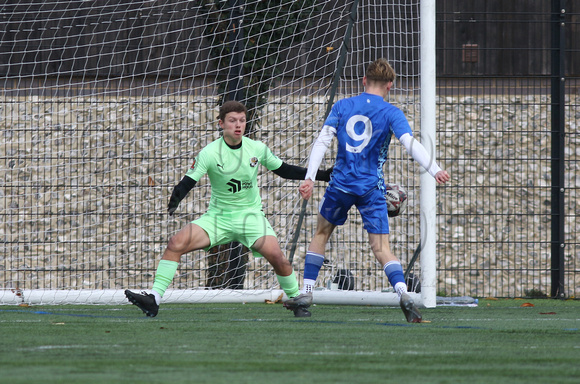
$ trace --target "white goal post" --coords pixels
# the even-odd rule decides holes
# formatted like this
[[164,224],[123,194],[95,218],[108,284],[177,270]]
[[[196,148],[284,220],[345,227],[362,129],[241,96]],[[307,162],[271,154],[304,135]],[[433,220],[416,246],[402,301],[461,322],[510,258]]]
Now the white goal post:
[[[173,188],[184,175],[199,150],[218,137],[217,112],[221,101],[232,97],[244,102],[250,109],[249,136],[266,143],[276,155],[290,164],[306,166],[312,142],[319,130],[334,87],[333,101],[361,93],[364,70],[373,59],[387,57],[397,72],[396,84],[387,99],[404,111],[416,135],[435,157],[435,1],[343,0],[332,2],[316,0],[173,0],[136,2],[110,1],[73,2],[30,0],[16,0],[2,7],[6,22],[0,28],[0,126],[0,249],[0,304],[125,304],[124,289],[150,290],[158,261],[170,236],[206,210],[211,192],[206,177],[185,198],[173,217],[166,214],[167,202]],[[255,259],[240,244],[231,244],[185,255],[163,302],[277,302],[282,294],[270,265],[261,258]],[[422,255],[411,271],[421,278],[422,291],[412,294],[421,306],[434,307],[436,294],[435,184],[394,140],[385,169],[386,181],[402,185],[408,193],[408,206],[401,216],[391,219],[391,245],[405,268],[420,242]],[[358,212],[353,209],[346,224],[336,230],[330,241],[314,298],[318,304],[399,305],[384,273],[372,255]],[[282,179],[264,169],[259,176],[265,212],[287,254],[291,248],[301,203],[297,182]],[[293,265],[301,280],[304,256],[315,226],[316,208],[326,185],[318,181],[299,233]],[[331,167],[336,151],[330,148],[321,167]],[[348,274],[355,289],[341,289]],[[342,72],[337,84],[333,82],[339,64]]]

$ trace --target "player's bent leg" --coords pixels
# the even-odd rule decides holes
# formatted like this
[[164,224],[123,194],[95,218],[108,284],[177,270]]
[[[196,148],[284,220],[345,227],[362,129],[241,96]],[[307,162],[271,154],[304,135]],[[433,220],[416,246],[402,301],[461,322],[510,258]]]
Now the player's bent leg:
[[326,245],[336,226],[328,221],[320,214],[318,214],[317,219],[317,227],[310,244],[308,250],[318,254],[325,254]]
[[312,295],[300,295],[298,282],[296,276],[290,263],[285,257],[275,236],[266,235],[258,239],[254,244],[252,248],[261,254],[272,266],[277,275],[277,279],[282,289],[289,298],[284,304],[287,309],[292,310],[296,317],[310,317],[311,315],[307,308],[312,304]]
[[320,214],[318,214],[318,220],[316,230],[304,259],[304,286],[302,292],[304,293],[308,293],[313,291],[318,276],[325,259],[325,251],[326,245],[336,225],[330,223]]
[[375,234],[369,233],[369,241],[374,254],[377,260],[383,265],[383,269],[389,281],[399,296],[400,306],[408,323],[418,323],[422,321],[422,315],[415,305],[413,300],[407,292],[407,286],[404,277],[404,273],[400,262],[390,250],[389,238],[389,234]]
[[369,233],[369,241],[373,252],[377,260],[383,267],[386,276],[393,287],[399,296],[402,294],[407,292],[407,287],[405,282],[403,270],[400,262],[390,250],[389,238],[389,234],[379,234]]
[[193,223],[189,223],[174,235],[170,239],[164,252],[162,259],[180,262],[180,259],[183,254],[210,246],[210,239],[206,231],[198,225]]
[[304,273],[303,277],[304,281],[303,293],[308,293],[314,290],[315,283],[319,274],[321,268],[324,263],[325,258],[323,254],[318,254],[314,252],[309,250],[306,254],[304,260]]
[[200,226],[190,223],[183,228],[177,233],[171,237],[156,270],[155,278],[151,293],[142,292],[141,294],[136,293],[126,290],[125,295],[130,302],[142,310],[148,317],[155,317],[158,313],[160,301],[169,285],[171,284],[177,270],[180,259],[183,254],[191,251],[204,248],[210,245],[210,240],[208,234]]
[[287,276],[294,272],[290,263],[284,255],[275,236],[267,235],[261,237],[253,244],[251,248],[261,254],[272,266],[277,275],[283,276]]
[[382,266],[391,261],[398,261],[397,257],[393,253],[390,248],[389,234],[382,234],[368,233],[369,241],[372,251],[375,257]]

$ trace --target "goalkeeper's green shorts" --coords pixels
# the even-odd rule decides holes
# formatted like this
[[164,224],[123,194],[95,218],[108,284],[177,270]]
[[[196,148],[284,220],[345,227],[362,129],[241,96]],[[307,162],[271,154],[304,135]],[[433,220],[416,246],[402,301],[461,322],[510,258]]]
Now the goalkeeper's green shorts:
[[[215,246],[232,242],[239,242],[248,248],[252,249],[252,245],[260,238],[268,235],[276,237],[275,232],[261,210],[249,210],[233,212],[226,212],[210,209],[200,217],[192,222],[202,228],[208,234],[210,241],[210,246],[205,249],[206,251]],[[252,250],[255,257],[262,257],[257,251]]]

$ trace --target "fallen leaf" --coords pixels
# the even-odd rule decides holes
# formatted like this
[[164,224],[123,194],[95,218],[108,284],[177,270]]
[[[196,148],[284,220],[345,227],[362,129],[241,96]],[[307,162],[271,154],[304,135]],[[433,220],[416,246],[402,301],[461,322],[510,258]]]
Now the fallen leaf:
[[280,303],[282,302],[283,294],[280,294],[278,298],[274,301],[269,300],[265,300],[265,303],[268,304],[273,304]]
[[545,315],[554,315],[558,313],[555,312],[542,312],[538,314]]
[[534,307],[534,304],[527,302],[525,303],[524,303],[520,306],[523,307]]

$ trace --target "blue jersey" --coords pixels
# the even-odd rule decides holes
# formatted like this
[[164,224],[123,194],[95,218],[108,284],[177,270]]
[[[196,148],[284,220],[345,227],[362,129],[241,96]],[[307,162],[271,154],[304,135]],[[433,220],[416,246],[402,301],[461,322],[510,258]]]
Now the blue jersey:
[[325,125],[335,128],[338,142],[338,150],[331,181],[329,185],[348,193],[361,196],[374,188],[384,189],[383,165],[387,158],[387,153],[390,142],[393,135],[399,138],[406,133],[412,134],[408,121],[401,110],[387,102],[382,97],[363,92],[361,95],[341,100],[335,103],[325,122]]

